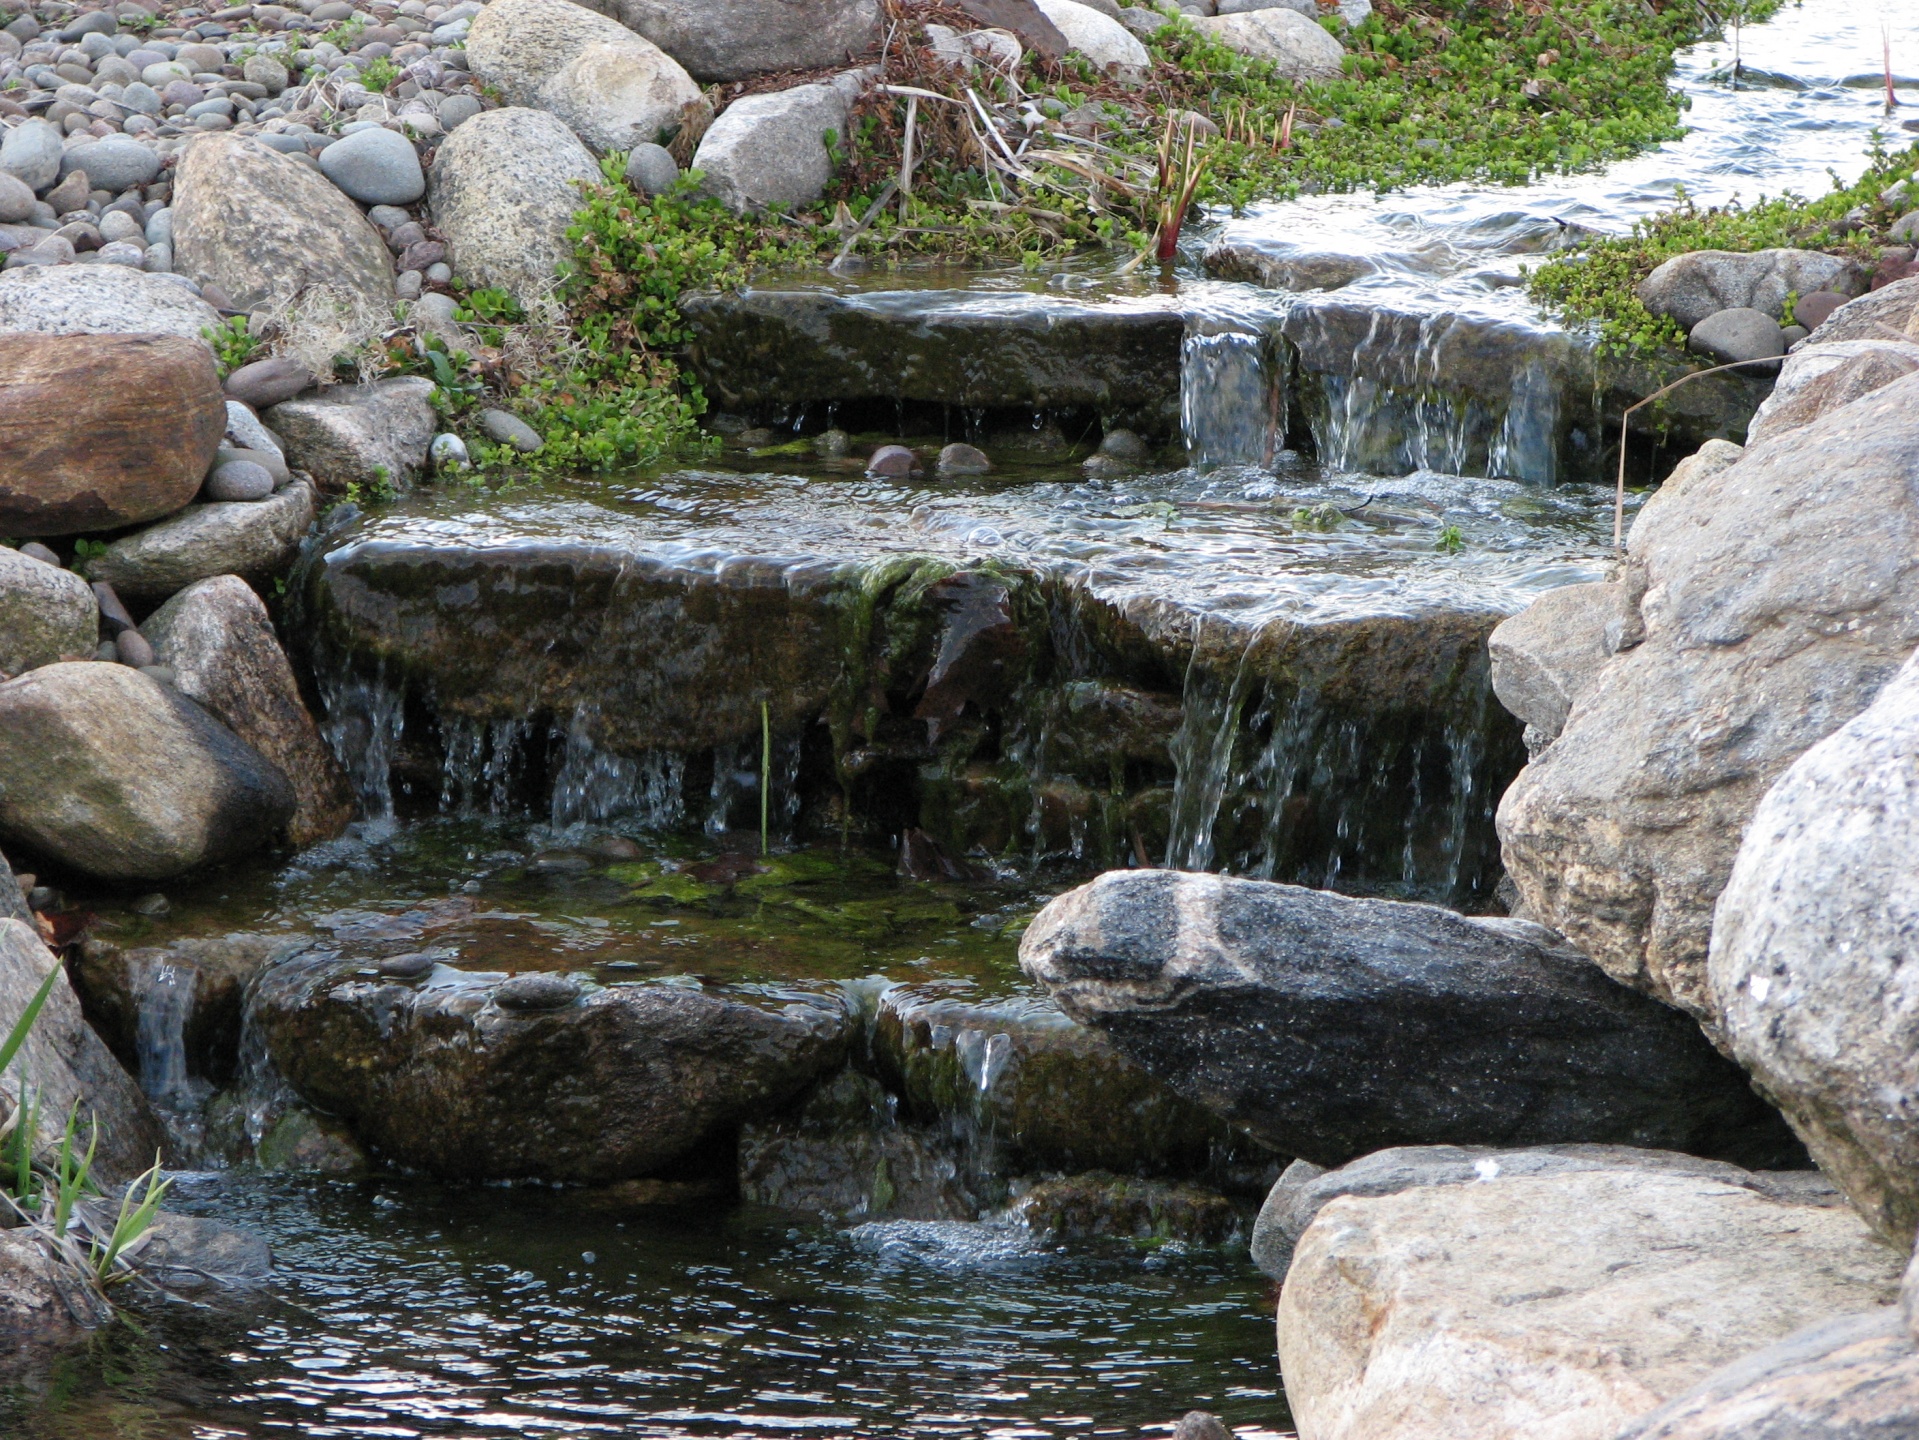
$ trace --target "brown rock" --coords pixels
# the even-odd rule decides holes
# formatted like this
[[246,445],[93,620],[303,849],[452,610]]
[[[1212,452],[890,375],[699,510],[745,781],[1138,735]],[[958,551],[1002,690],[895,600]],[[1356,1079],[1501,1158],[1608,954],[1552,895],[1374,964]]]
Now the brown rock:
[[958,0],[958,7],[986,27],[1009,30],[1018,37],[1025,48],[1048,60],[1057,61],[1069,47],[1065,36],[1032,0]]
[[299,694],[295,679],[261,599],[238,576],[224,575],[200,581],[181,591],[150,617],[145,628],[159,662],[172,668],[179,691],[204,705],[285,775],[295,794],[295,809],[287,829],[288,841],[298,848],[340,835],[352,816],[352,799],[344,775],[326,747]]
[[224,388],[227,396],[253,407],[256,411],[292,398],[312,386],[314,377],[298,362],[286,357],[274,357],[241,366],[227,377]]
[[0,349],[0,534],[62,535],[129,525],[171,514],[193,499],[218,448],[227,416],[210,350],[200,341],[160,335],[14,335]]

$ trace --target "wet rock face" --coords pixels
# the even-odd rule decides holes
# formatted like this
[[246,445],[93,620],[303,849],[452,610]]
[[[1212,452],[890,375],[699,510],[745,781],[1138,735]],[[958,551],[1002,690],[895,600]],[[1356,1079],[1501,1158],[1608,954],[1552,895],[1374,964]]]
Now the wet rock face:
[[[1573,703],[1563,731],[1521,774],[1500,801],[1499,826],[1506,865],[1531,915],[1557,929],[1615,978],[1683,1007],[1709,1024],[1719,1018],[1704,973],[1713,907],[1731,869],[1740,837],[1764,793],[1797,757],[1866,707],[1919,641],[1919,378],[1910,375],[1806,426],[1749,449],[1735,463],[1648,502],[1629,536],[1629,571],[1644,640],[1614,656]],[[1841,545],[1848,563],[1831,563]]]
[[201,340],[158,335],[46,335],[10,335],[0,347],[0,532],[10,536],[66,535],[127,525],[172,514],[192,499],[214,458],[225,424],[225,408],[210,351]]
[[975,1004],[932,987],[892,987],[882,996],[872,1042],[876,1067],[900,1093],[906,1114],[924,1123],[942,1125],[964,1146],[975,1169],[983,1173],[1102,1170],[1136,1174],[1196,1174],[1235,1149],[1259,1153],[1225,1124],[1175,1092],[1098,1032],[1073,1023],[1053,1005],[1036,997]]
[[1712,1000],[1734,1054],[1781,1106],[1821,1166],[1837,1181],[1872,1226],[1896,1245],[1910,1245],[1919,1226],[1919,1027],[1910,1002],[1912,939],[1919,926],[1914,857],[1919,855],[1919,668],[1910,660],[1867,710],[1796,760],[1759,804],[1718,904],[1709,967]]
[[1848,1440],[1882,1440],[1919,1433],[1919,1350],[1895,1309],[1884,1308],[1820,1322],[1724,1367],[1682,1395],[1635,1421],[1619,1434],[1618,1440]]
[[1177,431],[1183,318],[1175,310],[1141,303],[1070,305],[1009,295],[985,302],[973,295],[961,303],[933,292],[827,294],[800,290],[752,289],[734,294],[686,296],[681,308],[695,334],[693,361],[705,385],[734,408],[870,398],[932,401],[970,407],[1092,408],[1109,421],[1162,435]]
[[[68,1110],[77,1104],[97,1118],[101,1129],[94,1175],[109,1184],[130,1179],[150,1166],[161,1144],[161,1131],[137,1085],[86,1022],[72,986],[64,979],[55,983],[8,1076],[9,1090],[0,1097],[0,1108],[11,1114],[22,1076],[41,1091],[41,1134],[47,1142],[57,1143]],[[10,1031],[51,970],[61,963],[25,921],[0,917],[0,1037]]]
[[1244,1217],[1227,1197],[1195,1185],[1117,1177],[1097,1171],[1063,1178],[1043,1180],[1024,1190],[1008,1207],[1011,1214],[1048,1243],[1108,1239],[1205,1245],[1225,1245],[1240,1234]]
[[280,771],[191,700],[124,665],[76,662],[45,666],[0,686],[0,729],[9,739],[0,750],[0,832],[89,875],[107,879],[162,879],[258,850],[279,837],[293,808],[293,795]]
[[51,1262],[35,1235],[23,1229],[0,1230],[0,1365],[8,1369],[44,1363],[58,1348],[81,1339],[85,1333],[67,1308]]
[[258,981],[253,1010],[275,1065],[307,1102],[342,1118],[381,1159],[451,1178],[531,1178],[600,1183],[654,1174],[749,1119],[773,1115],[845,1058],[850,1022],[836,997],[753,1004],[668,984],[582,991],[572,1004],[513,1010],[499,1004],[500,981],[458,976],[409,984],[363,975],[360,963],[316,953],[284,963]]
[[896,1103],[872,1078],[847,1069],[820,1086],[792,1116],[742,1126],[739,1148],[740,1197],[747,1202],[834,1216],[842,1220],[886,1216],[916,1220],[962,1220],[975,1218],[978,1209],[951,1148],[930,1131],[903,1126],[895,1115]]
[[1183,1095],[1244,1128],[1274,1151],[1329,1165],[1393,1145],[1596,1142],[1675,1149],[1761,1164],[1794,1163],[1798,1148],[1777,1116],[1752,1094],[1742,1073],[1712,1050],[1688,1019],[1617,984],[1542,928],[1519,921],[1473,920],[1428,906],[1348,898],[1289,886],[1170,871],[1113,872],[1050,903],[1021,940],[1021,964],[1076,1021],[1094,1027]]
[[1325,1206],[1301,1238],[1278,1308],[1279,1350],[1289,1404],[1303,1434],[1339,1440],[1612,1440],[1626,1423],[1687,1390],[1721,1365],[1810,1323],[1887,1302],[1896,1288],[1898,1260],[1847,1210],[1786,1203],[1700,1175],[1598,1170],[1411,1190],[1373,1198],[1342,1197]]

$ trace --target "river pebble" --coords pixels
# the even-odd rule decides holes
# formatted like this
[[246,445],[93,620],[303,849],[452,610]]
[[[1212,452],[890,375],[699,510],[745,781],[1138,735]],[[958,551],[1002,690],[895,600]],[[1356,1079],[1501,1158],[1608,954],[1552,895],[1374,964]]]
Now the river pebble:
[[495,1002],[500,1008],[513,1011],[539,1011],[563,1008],[575,1002],[580,996],[579,983],[564,975],[534,973],[515,976],[503,983],[495,993]]
[[216,466],[206,480],[203,490],[204,498],[210,501],[242,501],[247,502],[263,500],[273,493],[275,485],[273,474],[262,465],[246,460],[231,460]]

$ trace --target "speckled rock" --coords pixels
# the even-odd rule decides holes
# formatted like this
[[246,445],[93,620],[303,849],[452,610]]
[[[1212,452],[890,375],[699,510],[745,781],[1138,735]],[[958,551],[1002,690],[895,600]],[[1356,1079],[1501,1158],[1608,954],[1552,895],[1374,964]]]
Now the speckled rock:
[[340,491],[352,483],[372,488],[406,486],[423,468],[438,419],[432,405],[433,383],[422,376],[401,376],[359,385],[339,386],[279,404],[267,412],[267,421],[284,440],[289,464],[312,474],[323,487]]
[[264,501],[196,504],[163,521],[111,543],[106,551],[87,563],[89,578],[110,583],[129,600],[161,601],[200,579],[229,574],[264,580],[288,564],[317,514],[317,498],[312,484],[298,478]]
[[219,323],[219,312],[179,283],[120,266],[102,265],[15,268],[0,274],[0,331],[70,334],[146,333],[171,335],[199,342],[203,328]]
[[97,605],[90,587],[79,575],[0,545],[0,673],[10,676],[65,658],[81,658],[91,653],[97,643],[98,627]]
[[730,0],[723,8],[693,0],[594,0],[593,7],[658,45],[701,83],[742,79],[759,73],[843,66],[862,57],[879,39],[880,7],[876,0]]

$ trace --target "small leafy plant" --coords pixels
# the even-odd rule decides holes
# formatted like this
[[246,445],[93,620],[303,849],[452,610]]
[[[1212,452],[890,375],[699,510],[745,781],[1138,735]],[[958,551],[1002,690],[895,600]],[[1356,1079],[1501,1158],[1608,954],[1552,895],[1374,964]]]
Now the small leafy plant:
[[1466,543],[1463,532],[1457,524],[1449,523],[1441,527],[1435,540],[1434,548],[1442,553],[1449,555],[1456,554],[1464,548]]
[[232,316],[215,325],[202,327],[201,333],[213,350],[217,368],[222,379],[233,371],[248,363],[260,347],[261,341],[251,333],[247,316]]
[[379,56],[361,66],[360,71],[361,84],[368,90],[383,94],[390,93],[401,80],[403,72],[389,57]]

